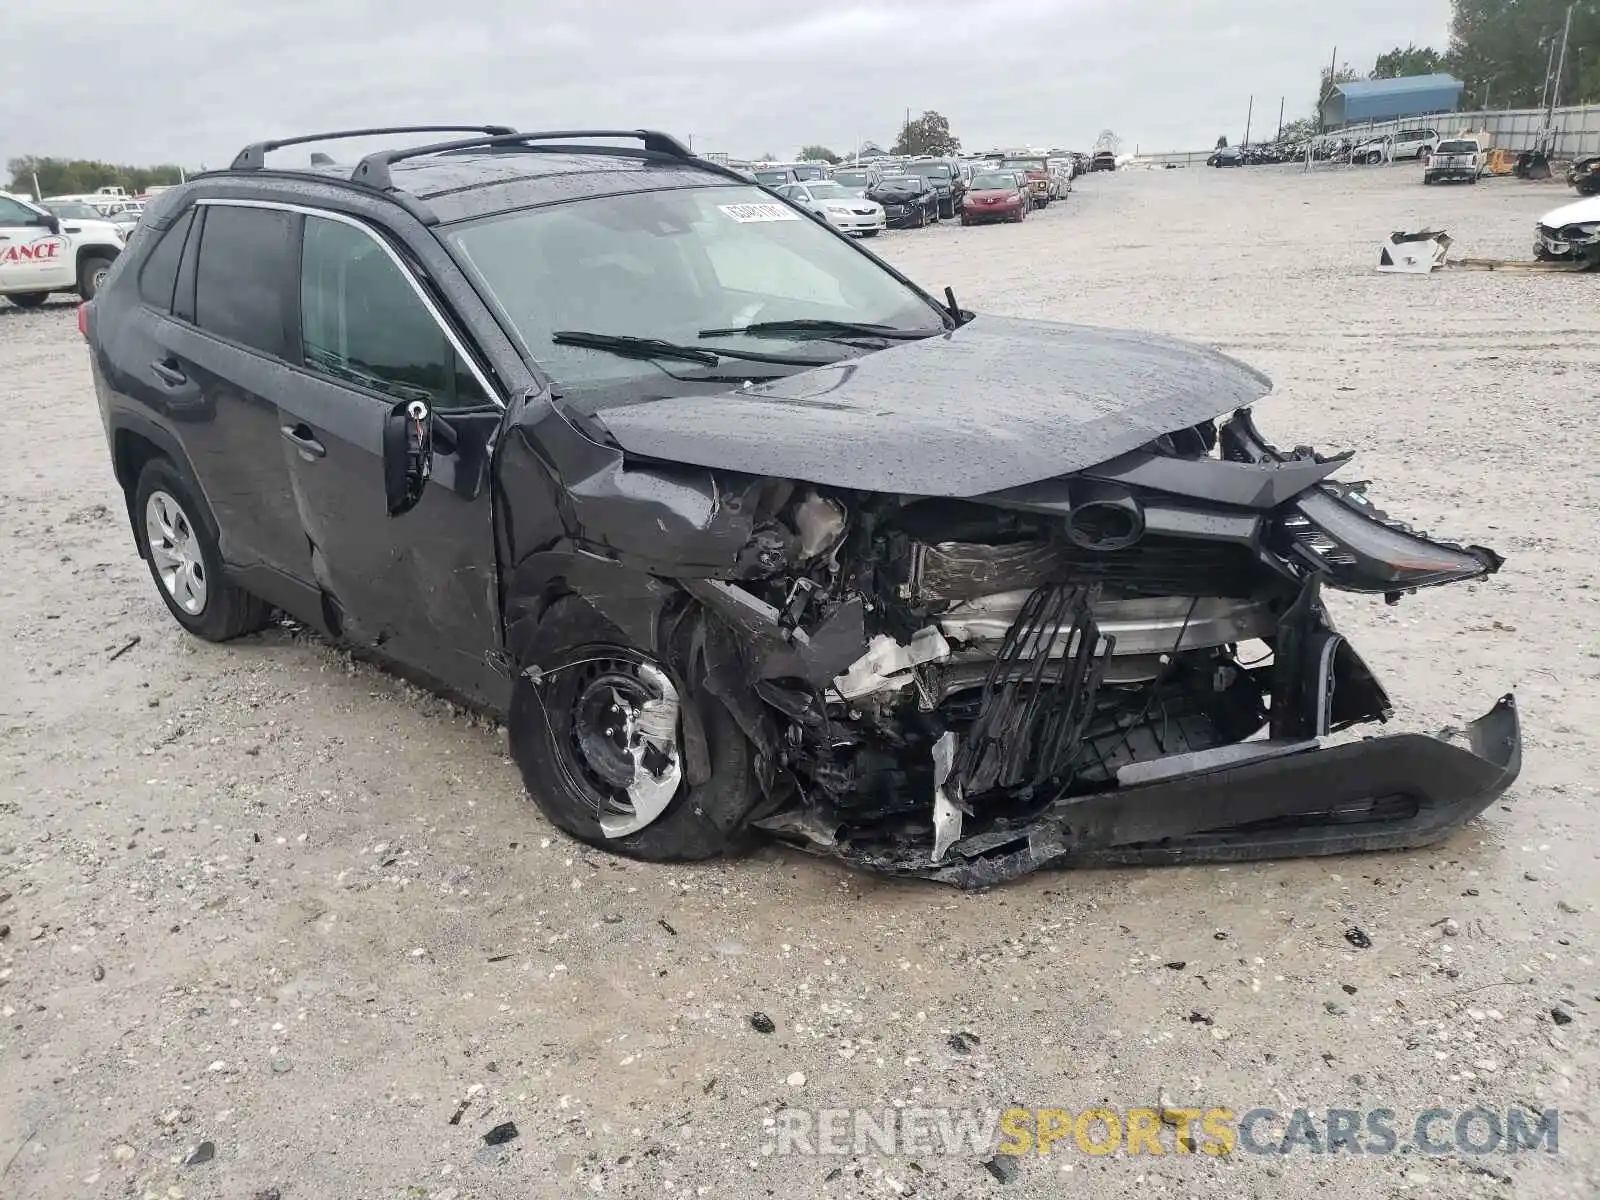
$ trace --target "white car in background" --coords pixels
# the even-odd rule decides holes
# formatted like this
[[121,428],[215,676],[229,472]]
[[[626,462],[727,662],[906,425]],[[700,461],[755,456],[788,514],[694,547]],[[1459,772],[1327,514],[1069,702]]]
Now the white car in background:
[[874,236],[887,226],[884,207],[874,201],[856,195],[852,189],[832,180],[790,184],[777,188],[778,193],[826,220],[829,224],[843,232],[868,237]]
[[127,240],[114,224],[103,219],[62,216],[21,197],[0,192],[0,294],[19,307],[32,308],[43,304],[52,293],[75,292],[85,301],[94,299]]

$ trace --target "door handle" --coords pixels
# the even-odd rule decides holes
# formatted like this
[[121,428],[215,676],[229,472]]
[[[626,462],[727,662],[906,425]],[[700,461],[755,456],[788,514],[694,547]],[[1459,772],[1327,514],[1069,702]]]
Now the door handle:
[[325,457],[325,447],[317,440],[308,426],[302,423],[291,426],[286,425],[281,427],[281,434],[288,441],[308,460]]
[[181,387],[187,385],[189,381],[188,376],[170,359],[154,361],[150,366],[151,371],[163,382],[172,387]]

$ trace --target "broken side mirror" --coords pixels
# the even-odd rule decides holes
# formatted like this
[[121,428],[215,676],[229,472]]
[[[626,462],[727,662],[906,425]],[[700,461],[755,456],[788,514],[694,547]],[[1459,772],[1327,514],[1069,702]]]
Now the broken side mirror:
[[409,511],[419,502],[432,472],[432,460],[435,449],[447,454],[456,451],[457,441],[455,430],[422,399],[412,399],[395,405],[385,417],[382,454],[386,502],[390,516],[397,516]]

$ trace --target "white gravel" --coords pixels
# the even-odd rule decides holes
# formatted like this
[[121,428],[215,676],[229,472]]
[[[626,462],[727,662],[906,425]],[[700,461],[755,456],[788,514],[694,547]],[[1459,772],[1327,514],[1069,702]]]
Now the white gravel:
[[[0,1195],[36,1198],[165,1197],[891,1196],[895,1195],[1592,1196],[1597,1177],[1596,777],[1600,774],[1596,567],[1600,519],[1594,376],[1600,354],[1600,278],[1457,273],[1413,279],[1374,274],[1378,243],[1391,229],[1445,226],[1463,254],[1525,257],[1535,217],[1567,199],[1564,188],[1507,181],[1425,190],[1411,169],[1316,174],[1264,168],[1121,173],[1081,180],[1072,198],[1022,225],[889,234],[875,248],[927,286],[996,312],[1157,329],[1214,344],[1268,370],[1279,384],[1261,425],[1280,442],[1360,451],[1351,476],[1420,527],[1495,546],[1509,561],[1496,579],[1412,596],[1396,607],[1335,596],[1338,619],[1395,694],[1404,727],[1460,725],[1515,689],[1526,721],[1526,768],[1506,802],[1445,846],[1424,853],[1243,866],[1043,875],[982,896],[881,880],[782,850],[692,869],[644,867],[573,845],[526,803],[497,730],[317,642],[274,632],[221,648],[188,639],[166,615],[135,552],[109,466],[70,304],[28,313],[0,304],[0,401],[10,448],[0,486],[0,925]],[[1088,1157],[1062,1144],[1006,1182],[972,1155],[768,1158],[772,1123],[786,1104],[1146,1106],[1394,1109],[1559,1107],[1560,1155]],[[491,1148],[481,1135],[511,1119],[521,1136]],[[1342,935],[1354,923],[1374,944],[1358,951]],[[751,1029],[753,1010],[772,1015],[774,1035]],[[202,1140],[215,1159],[182,1165]]]

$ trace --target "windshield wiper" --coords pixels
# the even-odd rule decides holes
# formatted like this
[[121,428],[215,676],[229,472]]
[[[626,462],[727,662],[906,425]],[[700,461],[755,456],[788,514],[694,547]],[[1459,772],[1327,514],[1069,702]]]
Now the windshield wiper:
[[623,356],[645,359],[674,359],[715,367],[722,358],[773,364],[810,367],[826,365],[830,360],[742,351],[717,347],[699,347],[683,345],[660,339],[584,331],[561,330],[551,333],[551,343],[607,351]]
[[945,330],[909,330],[886,325],[822,319],[797,318],[788,320],[763,321],[744,326],[701,330],[698,336],[702,338],[735,335],[764,336],[801,339],[809,336],[828,338],[842,335],[876,337],[893,340],[918,340],[940,333]]

